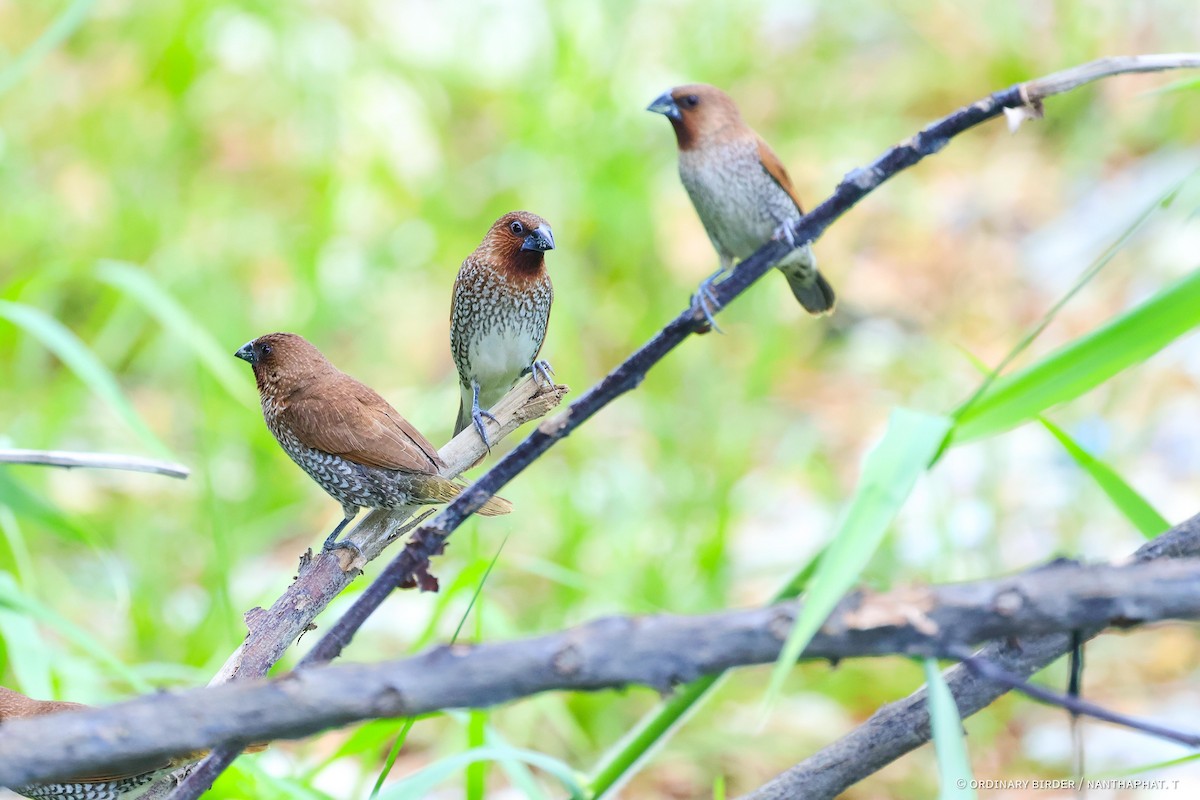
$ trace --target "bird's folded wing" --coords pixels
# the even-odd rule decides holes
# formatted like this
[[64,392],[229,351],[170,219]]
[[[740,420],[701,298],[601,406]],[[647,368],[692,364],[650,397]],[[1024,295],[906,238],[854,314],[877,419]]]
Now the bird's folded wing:
[[770,176],[791,198],[795,204],[798,212],[803,214],[803,208],[790,177],[781,161],[767,143],[759,136],[757,140],[758,157],[764,169]]
[[359,382],[348,383],[343,381],[332,392],[309,391],[290,398],[283,414],[285,423],[305,445],[368,466],[416,472],[435,472],[444,466],[432,444],[377,393]]

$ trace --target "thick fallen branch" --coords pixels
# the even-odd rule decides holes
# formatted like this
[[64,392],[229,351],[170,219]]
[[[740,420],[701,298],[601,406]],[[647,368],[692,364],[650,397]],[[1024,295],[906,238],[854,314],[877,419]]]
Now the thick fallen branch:
[[[801,796],[808,798],[834,798],[856,783],[930,740],[931,735],[925,688],[909,697],[882,707],[863,725],[746,796],[747,800],[779,800]],[[1022,636],[1014,642],[993,643],[975,655],[1016,676],[1026,678],[1069,652],[1072,646],[1072,636],[1064,633]],[[1010,687],[978,676],[967,665],[952,667],[944,673],[961,716],[965,718],[979,711],[1007,692]],[[1200,557],[1200,515],[1196,515],[1141,547],[1131,558],[1137,562]],[[1095,637],[1103,628],[1093,625],[1084,625],[1079,627],[1084,640]]]
[[[635,618],[608,618],[540,638],[484,645],[439,647],[412,658],[390,663],[317,667],[268,681],[244,681],[174,694],[152,695],[107,708],[8,724],[0,728],[0,785],[16,785],[125,761],[173,755],[225,743],[306,736],[330,727],[368,718],[411,716],[448,708],[485,707],[550,690],[596,690],[638,684],[666,691],[679,684],[736,666],[773,662],[790,630],[798,604],[794,602],[768,608],[694,616],[663,615]],[[932,587],[913,587],[883,594],[855,593],[844,599],[805,652],[804,659],[831,659],[898,654],[940,656],[987,639],[1117,625],[1122,627],[1164,619],[1200,619],[1200,563],[1200,559],[1121,566],[1083,566],[1065,561],[1005,579]]]
[[[299,668],[324,663],[337,657],[366,620],[396,588],[413,583],[431,558],[441,552],[447,538],[487,500],[555,444],[608,404],[640,384],[649,370],[690,335],[708,329],[701,309],[689,307],[575,402],[567,410],[546,421],[436,517],[413,533],[408,544],[299,663]],[[782,238],[771,241],[739,264],[730,276],[713,287],[710,310],[715,313],[739,295],[793,249],[817,239],[833,223],[879,185],[901,171],[940,151],[953,137],[1012,108],[1040,108],[1041,99],[1101,78],[1122,73],[1200,67],[1200,54],[1164,54],[1102,60],[1000,90],[931,124],[907,141],[888,150],[869,166],[848,173],[829,198],[791,225],[791,245]],[[218,748],[168,797],[172,800],[196,800],[237,756],[235,748]]]
[[152,473],[176,478],[185,479],[190,475],[190,470],[184,465],[166,461],[116,454],[18,449],[0,449],[0,463],[49,466],[68,468],[97,468]]

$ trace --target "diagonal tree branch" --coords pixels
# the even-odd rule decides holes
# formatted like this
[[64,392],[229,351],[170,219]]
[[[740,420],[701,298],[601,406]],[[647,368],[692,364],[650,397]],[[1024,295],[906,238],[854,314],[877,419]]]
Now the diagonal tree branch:
[[[801,796],[808,798],[834,798],[856,783],[930,740],[931,734],[926,698],[926,688],[922,688],[909,697],[882,707],[869,720],[847,735],[745,796],[745,800],[779,800]],[[1026,678],[1068,653],[1072,647],[1072,636],[1067,633],[1022,636],[1017,642],[996,642],[985,647],[975,655],[1016,676]],[[1009,686],[980,676],[964,664],[947,670],[944,674],[961,716],[966,719],[1009,691]],[[1196,515],[1138,549],[1131,558],[1136,562],[1199,557],[1200,553],[1200,515]],[[1102,629],[1086,625],[1080,627],[1081,640],[1093,639]]]
[[152,473],[185,480],[190,474],[190,470],[184,465],[161,460],[116,454],[63,451],[51,451],[20,449],[0,449],[0,463],[49,466],[68,468],[97,468]]
[[[769,663],[776,659],[800,605],[794,601],[773,607],[694,616],[611,617],[542,637],[502,643],[437,647],[413,658],[379,664],[318,667],[267,681],[243,681],[178,693],[150,695],[111,707],[10,723],[0,727],[0,785],[21,785],[130,761],[168,757],[227,742],[299,737],[362,719],[419,715],[447,708],[485,707],[550,690],[597,690],[638,684],[666,692],[681,683],[741,665]],[[1158,563],[1086,566],[1063,561],[1007,578],[941,586],[907,588],[882,594],[858,592],[844,598],[804,654],[804,659],[840,659],[878,655],[961,656],[963,648],[987,639],[1112,626],[1125,627],[1163,619],[1200,619],[1200,559],[1167,560]],[[1200,744],[1200,737],[1161,728],[1157,734]]]
[[[648,371],[691,334],[708,329],[701,309],[687,309],[560,414],[546,421],[429,523],[413,533],[407,545],[301,661],[298,668],[330,661],[338,656],[356,632],[395,588],[411,583],[466,518],[552,446],[608,404],[641,383]],[[994,93],[927,126],[910,139],[888,150],[868,167],[850,171],[827,199],[790,227],[792,245],[781,239],[772,240],[739,264],[731,275],[713,288],[713,314],[733,300],[790,251],[818,238],[826,229],[884,181],[942,149],[951,138],[1003,113],[1006,108],[1040,107],[1041,99],[1101,78],[1124,73],[1200,67],[1200,53],[1135,56],[1102,60],[1013,86]],[[235,746],[216,749],[170,796],[170,800],[196,800],[238,755]]]

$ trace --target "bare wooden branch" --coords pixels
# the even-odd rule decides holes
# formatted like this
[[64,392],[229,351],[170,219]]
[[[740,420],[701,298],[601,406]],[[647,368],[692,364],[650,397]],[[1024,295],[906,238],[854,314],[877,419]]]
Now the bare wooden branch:
[[1200,68],[1200,53],[1170,53],[1108,57],[1100,59],[1046,76],[1028,81],[1020,85],[1022,96],[1026,103],[1033,103],[1050,96],[1067,92],[1085,84],[1108,77],[1120,74],[1166,71],[1180,69]]
[[[615,399],[639,386],[649,370],[693,333],[709,329],[701,309],[690,306],[553,420],[547,420],[429,523],[415,530],[403,552],[393,559],[336,624],[326,632],[300,663],[305,667],[335,659],[366,620],[396,588],[412,581],[467,517],[550,448]],[[817,239],[833,223],[886,180],[945,147],[953,137],[1003,113],[1006,108],[1027,107],[1031,100],[1025,87],[1038,84],[1036,80],[998,91],[929,125],[907,141],[891,148],[867,167],[848,172],[831,196],[789,227],[791,236],[775,238],[746,259],[739,262],[731,275],[711,288],[709,310],[713,315],[743,292],[789,252]],[[237,756],[236,747],[217,748],[170,796],[170,800],[196,800]],[[1171,56],[1143,56],[1140,61],[1096,66],[1096,61],[1078,68],[1088,80],[1130,72],[1160,69],[1192,67],[1199,54],[1183,54]],[[1083,77],[1066,79],[1060,73],[1046,77],[1041,96],[1065,91],[1082,83]]]
[[[922,688],[907,698],[881,707],[869,720],[847,735],[745,796],[746,800],[779,800],[801,796],[808,798],[834,798],[856,783],[930,740],[931,734],[926,698],[926,688]],[[996,642],[985,647],[976,655],[1017,676],[1026,678],[1069,652],[1073,638],[1064,632],[1023,636],[1016,642]],[[979,711],[1007,692],[1009,687],[982,677],[965,666],[956,666],[943,673],[961,715],[965,718]],[[1188,559],[1200,556],[1200,515],[1197,515],[1143,546],[1131,557],[1136,563],[1164,559]],[[1085,625],[1079,627],[1084,641],[1100,633],[1100,627]]]
[[[118,767],[124,761],[170,756],[224,743],[299,737],[362,719],[416,715],[448,708],[485,707],[550,690],[597,690],[638,684],[666,691],[683,682],[737,666],[773,662],[790,629],[799,604],[793,602],[773,607],[696,616],[610,617],[547,636],[504,643],[439,647],[412,658],[383,664],[327,666],[301,671],[271,681],[245,681],[179,693],[150,695],[112,707],[12,723],[0,727],[0,785],[18,785],[100,767]],[[933,587],[912,587],[882,594],[857,592],[844,599],[802,656],[806,659],[837,659],[894,654],[939,656],[984,639],[1118,625],[1123,627],[1161,619],[1200,619],[1200,558],[1147,564],[1084,566],[1066,561],[1003,579]]]
[[49,466],[65,468],[93,468],[129,471],[157,474],[185,480],[190,474],[190,469],[181,464],[159,460],[116,454],[18,449],[0,449],[0,463]]

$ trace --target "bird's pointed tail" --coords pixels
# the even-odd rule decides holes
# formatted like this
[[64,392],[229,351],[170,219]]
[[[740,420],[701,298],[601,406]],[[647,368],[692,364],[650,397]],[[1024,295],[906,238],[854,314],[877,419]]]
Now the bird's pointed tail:
[[[430,476],[422,482],[422,501],[432,504],[448,503],[456,499],[465,487],[441,476]],[[510,513],[513,507],[511,502],[499,496],[493,496],[486,501],[477,513],[483,516],[497,516]]]
[[837,298],[832,287],[817,268],[815,256],[808,245],[799,249],[784,259],[778,266],[785,276],[795,297],[810,314],[823,315],[833,311]]
[[811,274],[803,277],[799,277],[785,273],[790,287],[795,297],[810,314],[819,315],[827,314],[832,312],[836,303],[836,297],[833,288],[819,271],[815,271]]

